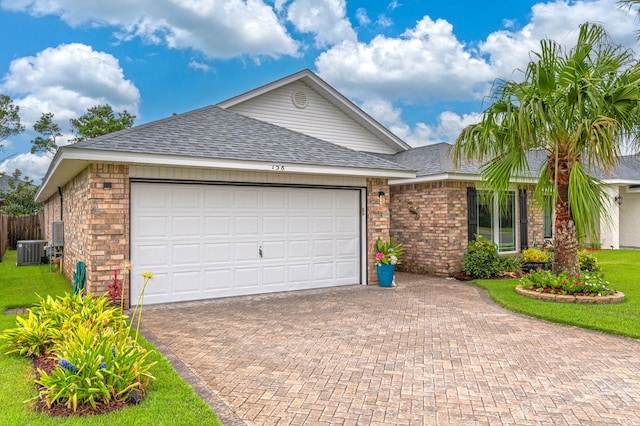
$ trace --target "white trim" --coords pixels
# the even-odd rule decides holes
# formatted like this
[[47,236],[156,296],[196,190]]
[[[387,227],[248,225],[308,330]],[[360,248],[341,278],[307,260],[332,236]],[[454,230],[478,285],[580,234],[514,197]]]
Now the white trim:
[[[484,181],[480,175],[459,173],[441,173],[441,174],[422,176],[414,178],[389,180],[389,185],[391,186],[407,184],[413,184],[426,182],[447,181],[464,181],[479,182]],[[512,183],[529,184],[536,184],[538,179],[532,178],[517,177],[512,179]]]
[[[236,170],[256,172],[285,173],[370,177],[389,178],[400,178],[415,175],[413,171],[407,171],[334,166],[311,165],[292,163],[283,163],[256,161],[249,161],[156,154],[106,151],[68,147],[62,147],[58,152],[49,169],[50,173],[46,175],[35,199],[43,202],[56,191],[58,186],[65,184],[90,163],[95,162],[129,164],[137,164],[216,169]],[[64,161],[65,166],[70,163],[68,167],[62,167]]]

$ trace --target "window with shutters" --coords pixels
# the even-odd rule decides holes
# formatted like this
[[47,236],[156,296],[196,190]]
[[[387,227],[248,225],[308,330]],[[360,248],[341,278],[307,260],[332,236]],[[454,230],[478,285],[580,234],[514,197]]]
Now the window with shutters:
[[496,243],[499,252],[515,252],[517,247],[516,196],[515,191],[509,191],[503,197],[499,197],[495,194],[484,191],[477,191],[476,212],[477,224],[476,233]]

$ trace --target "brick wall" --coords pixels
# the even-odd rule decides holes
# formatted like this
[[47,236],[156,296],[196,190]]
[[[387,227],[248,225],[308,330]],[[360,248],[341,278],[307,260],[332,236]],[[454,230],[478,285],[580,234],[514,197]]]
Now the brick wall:
[[[390,195],[390,191],[387,179],[367,179],[367,186],[367,257],[366,261],[368,274],[368,285],[378,285],[377,273],[375,266],[375,246],[378,236],[386,241],[390,239],[390,214],[389,209]],[[380,192],[384,192],[384,196],[379,195]]]
[[[448,276],[462,270],[462,259],[466,251],[468,239],[466,187],[476,185],[472,182],[441,181],[391,186],[391,234],[403,243],[405,252],[403,263],[397,270],[415,273]],[[533,186],[527,186],[528,212],[528,233],[529,245],[541,247],[543,243],[543,217],[541,209],[533,203]]]
[[[76,262],[83,261],[86,265],[86,275],[85,288],[88,293],[100,294],[106,291],[107,287],[113,276],[113,272],[116,268],[125,280],[125,300],[128,301],[128,279],[127,266],[129,262],[129,175],[128,166],[109,164],[92,164],[63,187],[63,213],[65,245],[64,249],[63,270],[66,277],[71,281]],[[59,197],[56,193],[45,202],[45,219],[47,240],[51,235],[51,221],[59,219]]]
[[461,260],[467,245],[467,237],[466,182],[439,181],[395,186],[391,187],[391,234],[403,243],[405,253],[402,264],[397,269],[408,272],[446,276],[461,270]]

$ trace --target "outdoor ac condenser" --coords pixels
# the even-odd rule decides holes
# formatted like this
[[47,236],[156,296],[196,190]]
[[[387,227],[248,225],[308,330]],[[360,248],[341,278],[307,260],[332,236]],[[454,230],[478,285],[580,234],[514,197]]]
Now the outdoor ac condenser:
[[45,257],[45,247],[46,241],[42,240],[22,240],[17,242],[17,266],[36,265],[42,264]]

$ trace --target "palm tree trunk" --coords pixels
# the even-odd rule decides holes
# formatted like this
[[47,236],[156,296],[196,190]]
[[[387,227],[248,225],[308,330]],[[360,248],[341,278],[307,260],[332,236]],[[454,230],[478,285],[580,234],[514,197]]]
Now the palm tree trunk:
[[568,204],[569,176],[571,169],[570,163],[565,159],[558,159],[558,168],[553,172],[555,168],[555,159],[550,158],[549,163],[553,162],[553,167],[550,167],[553,180],[556,173],[557,175],[557,196],[555,204],[555,229],[553,273],[557,274],[562,272],[566,272],[570,275],[575,275],[579,274],[578,251],[578,245],[575,224]]

